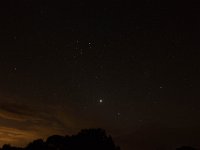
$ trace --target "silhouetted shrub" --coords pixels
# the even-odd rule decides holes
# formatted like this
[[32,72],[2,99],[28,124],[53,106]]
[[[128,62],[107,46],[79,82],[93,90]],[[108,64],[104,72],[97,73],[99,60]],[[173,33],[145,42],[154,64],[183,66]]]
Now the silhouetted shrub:
[[15,147],[13,147],[9,144],[4,144],[2,148],[3,149],[0,149],[1,150],[23,150],[23,148]]

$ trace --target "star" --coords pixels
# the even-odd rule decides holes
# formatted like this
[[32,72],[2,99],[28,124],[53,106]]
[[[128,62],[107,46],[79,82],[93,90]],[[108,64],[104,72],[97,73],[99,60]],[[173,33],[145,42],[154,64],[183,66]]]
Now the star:
[[103,103],[103,99],[101,99],[100,98],[99,103]]
[[92,49],[92,45],[91,44],[93,43],[89,42],[88,44],[90,49],[91,47]]

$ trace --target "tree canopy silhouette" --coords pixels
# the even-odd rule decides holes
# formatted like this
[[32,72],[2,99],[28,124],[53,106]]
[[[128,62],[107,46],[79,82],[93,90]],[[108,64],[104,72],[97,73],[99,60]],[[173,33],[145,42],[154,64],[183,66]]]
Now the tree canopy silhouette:
[[[8,144],[3,145],[3,146],[0,150],[120,150],[120,147],[116,146],[112,138],[112,137],[107,135],[105,130],[99,128],[97,129],[84,129],[80,131],[77,135],[68,136],[54,135],[48,137],[46,141],[39,139],[33,141],[23,148],[19,147],[14,147]],[[181,147],[175,149],[177,150],[196,150],[195,148],[188,146],[183,146]]]
[[46,141],[44,141],[41,139],[34,140],[33,142],[29,143],[26,147],[22,148],[13,147],[7,144],[4,145],[1,150],[86,150],[84,149],[91,150],[120,150],[120,148],[114,144],[114,143],[111,136],[107,136],[105,130],[101,129],[83,129],[85,130],[81,130],[77,135],[67,136],[54,135],[49,137],[48,137]]

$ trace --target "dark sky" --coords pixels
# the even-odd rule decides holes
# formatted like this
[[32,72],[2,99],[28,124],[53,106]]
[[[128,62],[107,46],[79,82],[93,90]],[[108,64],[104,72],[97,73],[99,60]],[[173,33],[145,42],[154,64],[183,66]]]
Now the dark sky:
[[139,149],[168,149],[183,145],[188,145],[200,147],[200,97],[199,93],[200,73],[200,46],[199,42],[200,26],[200,8],[194,3],[179,3],[143,1],[129,3],[119,0],[105,2],[56,1],[52,2],[47,0],[40,1],[28,0],[8,0],[0,3],[0,144],[9,143],[16,145],[22,145],[36,138],[44,138],[53,134],[74,134],[83,128],[100,127],[106,129],[114,138],[117,143],[124,150]]

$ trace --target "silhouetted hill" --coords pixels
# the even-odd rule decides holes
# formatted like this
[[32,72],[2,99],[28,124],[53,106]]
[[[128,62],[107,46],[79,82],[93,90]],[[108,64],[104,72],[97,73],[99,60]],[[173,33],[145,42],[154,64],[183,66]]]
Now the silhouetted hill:
[[0,150],[120,150],[120,148],[115,145],[113,141],[111,136],[107,136],[105,130],[101,129],[84,129],[76,135],[69,136],[65,136],[55,135],[48,137],[46,141],[44,141],[41,139],[34,140],[33,142],[29,143],[26,147],[22,148],[17,147],[13,147],[7,144],[4,145]]

